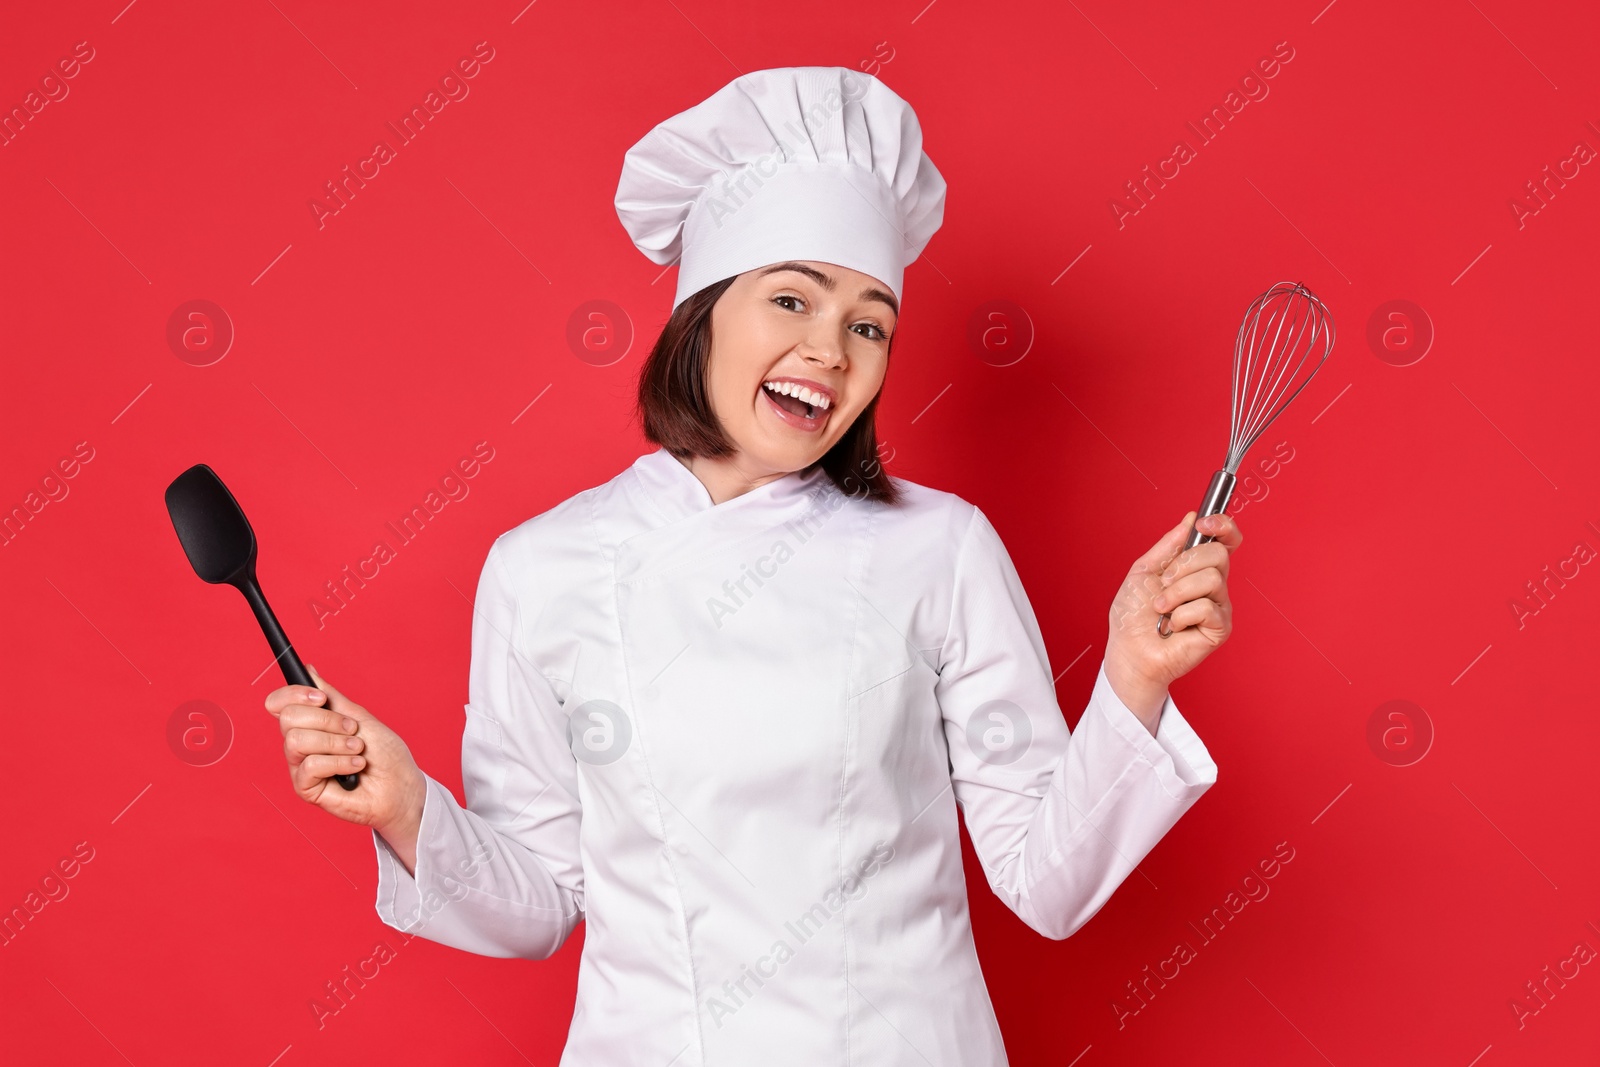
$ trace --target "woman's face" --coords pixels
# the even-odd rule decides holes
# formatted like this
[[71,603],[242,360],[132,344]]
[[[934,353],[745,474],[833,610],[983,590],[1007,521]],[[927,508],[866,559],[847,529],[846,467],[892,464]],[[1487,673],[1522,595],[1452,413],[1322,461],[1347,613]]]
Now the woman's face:
[[737,465],[746,476],[793,472],[815,463],[842,437],[881,388],[886,372],[890,338],[897,326],[897,305],[887,286],[867,274],[815,260],[774,264],[740,274],[712,308],[712,349],[707,373],[711,404],[727,437],[738,450]]

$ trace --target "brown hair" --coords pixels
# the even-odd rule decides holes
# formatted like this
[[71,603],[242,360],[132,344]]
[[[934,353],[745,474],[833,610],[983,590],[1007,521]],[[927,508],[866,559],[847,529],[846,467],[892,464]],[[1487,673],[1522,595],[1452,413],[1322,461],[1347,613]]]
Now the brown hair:
[[[736,278],[731,277],[712,284],[685,299],[671,314],[639,372],[637,404],[645,438],[681,459],[697,456],[718,457],[734,454],[737,448],[727,439],[715,415],[706,388],[706,373],[712,347],[711,309]],[[875,429],[875,413],[881,390],[860,413],[846,432],[818,462],[841,492],[897,505],[901,494],[881,465]]]

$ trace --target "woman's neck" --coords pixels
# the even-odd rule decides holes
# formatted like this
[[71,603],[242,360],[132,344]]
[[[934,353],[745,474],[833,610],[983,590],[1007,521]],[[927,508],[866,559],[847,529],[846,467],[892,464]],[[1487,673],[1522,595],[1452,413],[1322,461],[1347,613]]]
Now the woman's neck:
[[726,457],[712,457],[696,456],[680,460],[697,478],[707,490],[714,505],[720,504],[782,477],[792,472],[781,471],[753,473],[744,468],[741,456],[737,455]]

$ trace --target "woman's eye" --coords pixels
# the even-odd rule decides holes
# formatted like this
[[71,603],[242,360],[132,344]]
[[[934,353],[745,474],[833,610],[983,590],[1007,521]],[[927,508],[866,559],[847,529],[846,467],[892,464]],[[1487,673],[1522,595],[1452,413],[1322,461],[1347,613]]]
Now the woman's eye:
[[[866,321],[855,324],[851,327],[852,331],[857,331],[862,326],[873,332],[861,333],[861,335],[877,341],[885,341],[889,338],[885,330],[876,322]],[[802,310],[805,301],[801,298],[790,294],[780,294],[771,298],[771,302],[778,304],[786,310],[797,311]]]

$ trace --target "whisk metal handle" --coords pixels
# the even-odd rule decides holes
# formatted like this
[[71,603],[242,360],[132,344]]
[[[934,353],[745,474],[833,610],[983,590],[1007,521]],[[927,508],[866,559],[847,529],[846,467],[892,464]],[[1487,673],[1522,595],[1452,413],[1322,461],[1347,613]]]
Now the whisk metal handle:
[[[1214,539],[1199,532],[1197,523],[1200,518],[1222,512],[1229,502],[1237,477],[1225,468],[1215,471],[1185,542],[1183,551]],[[1172,634],[1170,627],[1170,612],[1161,615],[1158,624],[1158,634],[1164,639]]]

